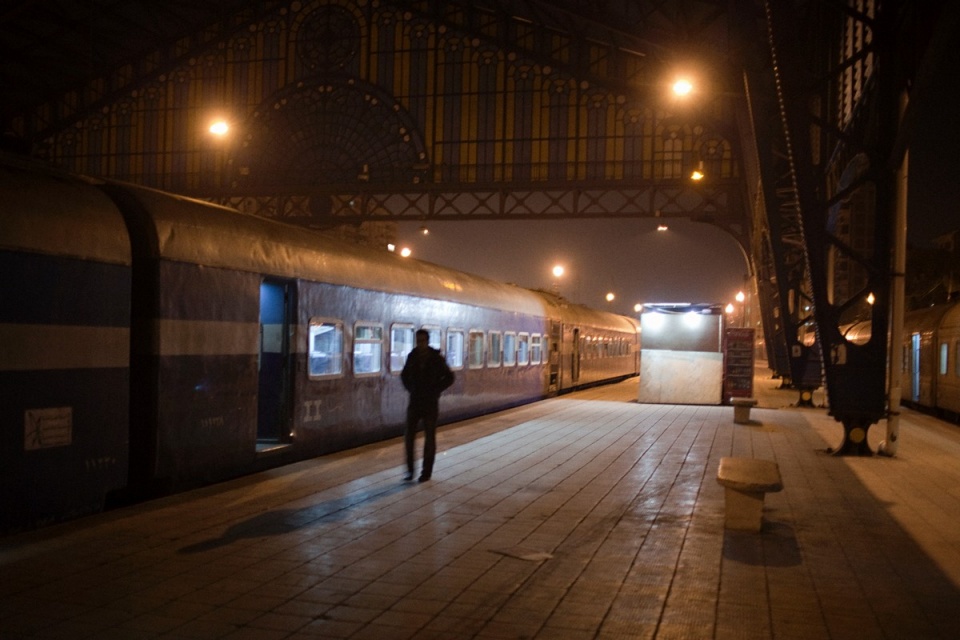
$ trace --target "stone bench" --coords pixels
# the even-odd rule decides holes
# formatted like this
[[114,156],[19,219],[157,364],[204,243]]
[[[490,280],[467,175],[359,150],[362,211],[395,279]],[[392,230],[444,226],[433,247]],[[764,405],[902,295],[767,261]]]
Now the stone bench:
[[772,461],[741,457],[722,457],[717,474],[717,482],[725,487],[725,527],[734,530],[759,532],[762,524],[762,512],[765,493],[781,491],[783,487],[778,465]]
[[750,410],[759,403],[755,398],[731,398],[731,403],[734,408],[734,422],[738,424],[747,424],[750,420]]

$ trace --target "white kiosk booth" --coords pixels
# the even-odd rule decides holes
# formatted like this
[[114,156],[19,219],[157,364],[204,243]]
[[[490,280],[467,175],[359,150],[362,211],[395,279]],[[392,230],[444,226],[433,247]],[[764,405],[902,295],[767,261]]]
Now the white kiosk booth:
[[721,404],[723,400],[723,371],[724,363],[722,350],[723,306],[715,304],[645,304],[641,318],[641,368],[638,401],[645,403],[678,404]]

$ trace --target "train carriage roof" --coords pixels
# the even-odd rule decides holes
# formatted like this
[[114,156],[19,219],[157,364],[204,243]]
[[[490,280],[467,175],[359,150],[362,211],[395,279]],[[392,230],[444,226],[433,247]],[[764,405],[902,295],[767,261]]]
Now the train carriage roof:
[[940,328],[944,330],[955,332],[958,327],[960,327],[960,305],[953,303],[949,303],[945,305],[946,309],[940,323]]
[[136,199],[155,229],[147,230],[156,237],[158,255],[165,259],[285,277],[293,277],[367,289],[405,293],[425,297],[486,306],[538,316],[551,316],[549,300],[532,291],[383,251],[357,246],[317,232],[246,214],[205,202],[139,187],[123,185],[122,190]]
[[950,305],[938,305],[936,306],[910,311],[905,314],[904,321],[905,330],[911,332],[928,333],[937,330],[940,326],[944,316],[951,307]]
[[0,210],[0,249],[5,249],[127,265],[131,264],[131,253],[126,228],[120,212],[107,196],[82,179],[47,170],[46,166],[32,161],[4,155],[0,157],[0,190],[3,200]]
[[554,294],[543,292],[538,293],[548,299],[551,305],[559,309],[559,317],[566,323],[576,325],[586,325],[596,329],[640,334],[640,322],[633,318],[595,309],[578,304],[571,303]]

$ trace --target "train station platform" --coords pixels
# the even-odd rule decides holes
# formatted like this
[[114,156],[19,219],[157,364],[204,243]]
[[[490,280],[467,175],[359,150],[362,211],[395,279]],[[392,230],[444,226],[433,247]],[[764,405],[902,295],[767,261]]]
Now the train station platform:
[[[748,424],[734,424],[731,406],[639,405],[636,379],[442,427],[433,480],[406,484],[400,439],[310,461],[0,541],[0,638],[327,638],[384,639],[775,638],[959,638],[960,629],[960,427],[906,410],[897,457],[848,458],[829,455],[842,431],[823,408],[794,408],[797,392],[779,389],[766,370],[758,367],[756,407]],[[719,462],[724,456],[746,456],[778,462],[784,490],[766,495],[763,526],[758,534],[724,528],[724,488],[715,481]],[[871,442],[883,438],[883,424],[871,428]]]

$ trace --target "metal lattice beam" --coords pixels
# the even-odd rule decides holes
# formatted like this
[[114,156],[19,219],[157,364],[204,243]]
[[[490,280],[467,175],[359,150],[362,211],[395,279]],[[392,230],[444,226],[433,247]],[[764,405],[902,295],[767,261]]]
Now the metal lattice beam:
[[[804,5],[809,11],[797,15],[787,3],[765,2],[770,48],[792,192],[795,196],[811,285],[818,340],[822,354],[831,414],[844,425],[844,437],[840,453],[869,453],[866,437],[867,428],[885,415],[886,341],[889,318],[889,264],[894,182],[890,161],[898,125],[899,82],[895,72],[894,37],[898,3],[885,2],[873,12],[860,13],[841,6],[832,11],[819,3]],[[868,245],[856,248],[844,242],[840,220],[846,208],[860,205],[868,213],[873,232]],[[842,325],[861,317],[872,322],[872,338],[865,344],[850,344],[842,334]],[[852,29],[858,38],[844,50],[844,29]],[[845,287],[838,284],[836,265],[847,266]]]

